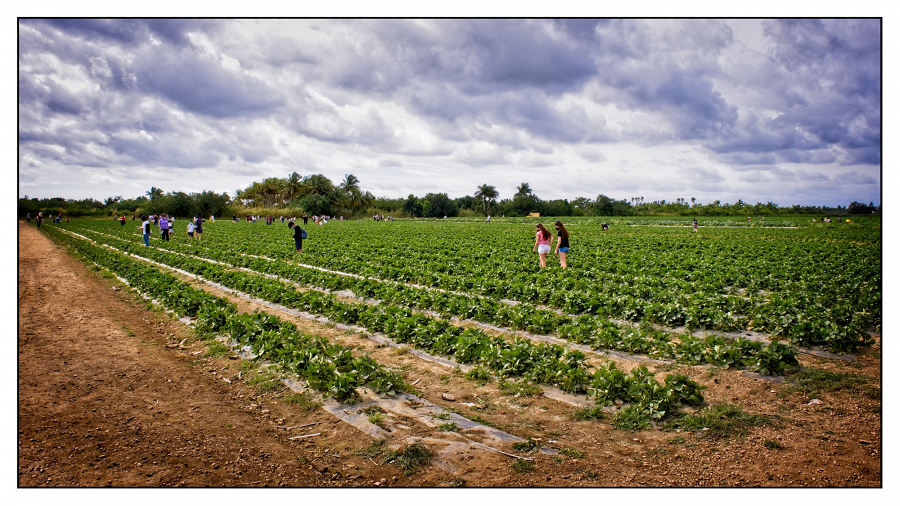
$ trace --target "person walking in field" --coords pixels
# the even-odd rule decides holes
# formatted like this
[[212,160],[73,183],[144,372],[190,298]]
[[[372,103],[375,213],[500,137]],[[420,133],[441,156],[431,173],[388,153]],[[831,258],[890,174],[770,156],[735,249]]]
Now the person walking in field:
[[161,239],[165,241],[169,241],[169,223],[167,214],[162,214],[159,220],[158,225],[161,232]]
[[698,228],[698,220],[695,218],[692,223],[693,228],[693,232],[697,232]]
[[142,236],[146,247],[149,247],[149,242],[151,231],[151,223],[146,217],[142,216],[142,224],[138,227],[142,232]]
[[307,233],[302,227],[298,226],[292,221],[288,223],[288,227],[293,229],[293,237],[295,244],[295,248],[298,253],[302,253],[302,240],[307,237]]
[[194,234],[194,222],[190,219],[186,228],[188,237],[193,240]]
[[195,238],[198,240],[202,240],[201,236],[202,232],[202,219],[198,217],[195,217],[194,230]]
[[567,268],[567,255],[569,251],[569,233],[562,223],[560,221],[556,221],[554,225],[557,232],[558,241],[556,246],[555,253],[559,255],[560,264],[563,269]]
[[552,238],[552,234],[540,222],[536,226],[537,231],[535,244],[533,250],[539,254],[540,266],[542,268],[546,267],[546,255],[550,253],[550,242]]
[[42,212],[39,212],[35,218],[37,227],[39,230],[43,221],[43,217]]

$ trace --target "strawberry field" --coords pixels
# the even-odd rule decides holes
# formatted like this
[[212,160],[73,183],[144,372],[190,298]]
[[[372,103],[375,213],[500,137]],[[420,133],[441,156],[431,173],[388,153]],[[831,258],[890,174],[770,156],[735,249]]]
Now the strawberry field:
[[[63,225],[80,236],[109,246],[92,253],[134,264],[114,252],[130,253],[194,274],[256,297],[390,335],[395,340],[462,363],[482,366],[500,376],[519,377],[608,401],[621,394],[609,391],[608,371],[584,368],[584,353],[566,347],[566,343],[585,345],[594,350],[613,350],[684,363],[743,368],[764,374],[778,374],[796,364],[797,347],[820,346],[834,353],[852,352],[869,341],[867,332],[881,330],[880,230],[876,226],[842,225],[832,228],[755,228],[707,227],[699,234],[682,227],[616,227],[605,233],[594,222],[570,223],[574,246],[569,269],[539,268],[531,250],[531,225],[525,223],[395,222],[338,222],[312,227],[302,255],[295,253],[287,226],[223,222],[207,223],[203,241],[192,240],[182,233],[166,243],[154,235],[151,248],[144,248],[139,235],[115,222],[85,221]],[[561,339],[563,344],[538,343],[516,336],[504,338],[450,324],[458,318]],[[327,291],[346,291],[381,304],[371,305],[341,301]],[[742,339],[740,331],[764,332],[772,338],[768,343]],[[376,391],[392,391],[400,380],[375,377]],[[200,321],[218,318],[220,328],[234,328],[219,308]],[[349,398],[351,389],[337,386],[338,398]],[[190,290],[174,290],[173,296],[190,299]],[[185,314],[195,315],[201,303],[195,302]],[[322,291],[297,291],[297,285]],[[693,330],[710,330],[700,337]]]
[[[599,222],[569,220],[573,246],[566,271],[551,261],[541,270],[532,251],[534,223],[522,220],[489,223],[454,221],[337,222],[311,227],[301,254],[295,252],[291,231],[282,224],[205,223],[202,242],[179,232],[167,243],[155,232],[147,249],[136,229],[113,222],[82,219],[43,228],[49,236],[100,269],[111,272],[162,307],[191,320],[196,334],[227,341],[235,350],[241,348],[326,398],[337,400],[349,416],[352,404],[371,407],[373,396],[388,399],[424,398],[408,368],[391,355],[300,329],[295,315],[350,329],[377,342],[415,351],[417,359],[455,368],[462,383],[456,393],[483,391],[485,383],[496,380],[500,391],[536,393],[578,407],[602,410],[677,427],[682,416],[707,404],[706,390],[722,391],[700,371],[732,370],[738,375],[781,381],[801,371],[801,355],[840,358],[865,351],[881,327],[880,222],[874,221],[827,227],[796,227],[785,220],[780,227],[737,227],[727,220],[710,223],[697,234],[675,220],[636,220],[602,231]],[[486,425],[477,405],[463,415]],[[241,300],[259,302],[251,312]]]

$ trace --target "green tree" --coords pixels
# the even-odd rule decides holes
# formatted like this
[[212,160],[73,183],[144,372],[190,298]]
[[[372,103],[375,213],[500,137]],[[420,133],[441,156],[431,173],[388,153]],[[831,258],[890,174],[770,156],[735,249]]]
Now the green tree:
[[411,216],[416,217],[423,217],[423,205],[419,201],[419,199],[412,194],[410,194],[407,199],[403,206],[403,211]]
[[443,218],[444,216],[451,217],[455,217],[458,213],[458,209],[454,201],[450,199],[446,193],[429,193],[423,198],[430,204],[424,212],[425,217]]
[[488,215],[488,210],[491,204],[498,198],[499,194],[494,186],[484,184],[480,186],[474,196],[476,199],[481,200],[484,215]]

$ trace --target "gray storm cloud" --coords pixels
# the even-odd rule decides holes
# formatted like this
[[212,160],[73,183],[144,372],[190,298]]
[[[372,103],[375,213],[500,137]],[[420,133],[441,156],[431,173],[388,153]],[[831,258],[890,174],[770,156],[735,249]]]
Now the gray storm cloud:
[[[630,196],[638,184],[644,194],[672,200],[671,176],[685,152],[691,152],[693,177],[678,181],[701,200],[771,201],[771,181],[791,180],[799,203],[845,205],[847,199],[880,201],[881,141],[881,21],[876,19],[778,20],[180,20],[21,19],[18,26],[19,183],[31,196],[102,197],[123,192],[115,182],[152,186],[156,176],[167,181],[166,191],[200,187],[231,191],[263,177],[285,175],[295,170],[321,170],[335,181],[350,172],[390,197],[448,191],[452,197],[474,192],[474,184],[497,184],[502,199],[511,195],[525,167],[535,193],[543,198],[575,198],[572,188],[584,188],[584,195]],[[416,166],[423,177],[413,180],[400,168]],[[853,196],[841,191],[844,184],[852,185]],[[626,170],[631,178],[611,177]],[[131,167],[133,179],[120,171]],[[90,168],[92,180],[80,174]]]

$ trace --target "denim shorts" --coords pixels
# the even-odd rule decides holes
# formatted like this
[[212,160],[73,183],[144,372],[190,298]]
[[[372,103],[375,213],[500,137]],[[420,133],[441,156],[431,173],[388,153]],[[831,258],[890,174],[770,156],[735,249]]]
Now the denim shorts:
[[568,253],[569,249],[569,247],[562,247],[557,250],[561,253]]

